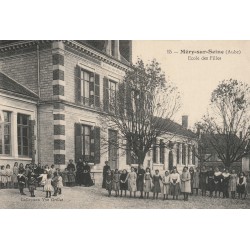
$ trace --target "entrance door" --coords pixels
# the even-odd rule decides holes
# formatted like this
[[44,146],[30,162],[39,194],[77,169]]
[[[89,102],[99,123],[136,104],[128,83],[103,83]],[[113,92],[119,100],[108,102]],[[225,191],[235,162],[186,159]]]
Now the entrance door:
[[173,169],[173,153],[171,150],[169,153],[169,171],[172,171]]
[[117,131],[111,130],[108,131],[109,143],[109,162],[111,169],[116,169],[118,166],[118,154],[117,135]]

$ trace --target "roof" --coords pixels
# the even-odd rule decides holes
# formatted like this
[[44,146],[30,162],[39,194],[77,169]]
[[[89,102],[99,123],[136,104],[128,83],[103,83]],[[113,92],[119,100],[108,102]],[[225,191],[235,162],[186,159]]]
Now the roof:
[[4,73],[0,72],[0,91],[2,90],[6,92],[9,92],[23,96],[33,99],[38,99],[38,96],[33,92],[21,84],[12,79],[6,75]]
[[156,121],[162,128],[166,123],[166,132],[172,133],[191,138],[198,139],[197,134],[196,134],[190,130],[175,122],[169,119],[165,119],[158,117],[156,117]]

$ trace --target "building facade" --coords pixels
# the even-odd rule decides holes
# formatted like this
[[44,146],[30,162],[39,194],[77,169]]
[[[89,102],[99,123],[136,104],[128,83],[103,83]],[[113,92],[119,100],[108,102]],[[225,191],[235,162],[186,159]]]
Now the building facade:
[[[116,130],[111,127],[103,128],[99,117],[100,113],[105,112],[110,95],[116,91],[126,72],[129,68],[132,60],[132,41],[108,41],[1,41],[0,48],[0,164],[9,164],[13,165],[15,161],[19,162],[28,163],[32,160],[44,164],[53,164],[63,169],[71,158],[76,162],[80,157],[90,162],[94,170],[101,170],[106,160],[110,162],[112,168],[128,168],[132,163],[127,156],[123,154],[122,150],[114,148],[111,144],[108,149],[101,147],[101,133],[105,132],[109,138],[116,138]],[[179,133],[172,136],[176,131],[171,132],[163,138],[159,138],[159,142],[169,142],[169,135],[173,140],[173,146],[169,148],[157,146],[150,151],[145,160],[145,166],[167,169],[173,165],[180,167],[184,165],[197,166],[197,160],[192,155],[192,147],[196,144],[196,140],[192,133],[182,126],[178,125]]]

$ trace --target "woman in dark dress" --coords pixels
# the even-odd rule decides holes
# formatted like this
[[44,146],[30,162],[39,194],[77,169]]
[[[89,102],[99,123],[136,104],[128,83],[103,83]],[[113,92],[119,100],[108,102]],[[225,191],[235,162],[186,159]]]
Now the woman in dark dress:
[[106,190],[106,177],[108,170],[111,170],[110,166],[108,165],[108,161],[105,161],[105,164],[103,168],[103,175],[102,188],[105,188]]
[[193,167],[190,167],[189,171],[191,179],[191,195],[193,195],[193,190],[194,176],[194,171]]
[[144,180],[145,170],[144,170],[142,165],[139,165],[137,176],[137,190],[140,191],[140,198],[143,198],[143,194]]
[[246,183],[246,177],[245,177],[243,172],[242,171],[237,179],[237,191],[239,200],[241,198],[243,198],[243,194],[245,193]]
[[218,167],[215,168],[214,177],[214,183],[215,197],[217,197],[217,193],[219,192],[219,196],[220,198],[220,194],[222,190],[221,189],[222,173],[220,172]]
[[79,158],[79,160],[76,166],[76,182],[79,186],[83,185],[83,179],[84,165],[81,158],[80,160]]
[[199,179],[200,187],[202,192],[202,196],[206,196],[207,176],[207,172],[205,166],[203,166],[199,174]]
[[207,179],[208,183],[207,187],[209,191],[210,195],[211,198],[213,196],[214,186],[214,172],[211,166],[209,170],[207,173]]
[[67,167],[67,178],[69,185],[70,186],[74,186],[76,181],[75,178],[76,180],[75,175],[75,171],[76,169],[74,163],[73,165],[73,160],[69,160],[69,163]]
[[227,169],[226,168],[222,174],[222,179],[221,186],[223,194],[223,198],[229,198],[229,187],[230,175]]
[[90,170],[91,170],[89,165],[87,161],[86,160],[83,168],[83,185],[87,187],[92,186],[94,185],[92,180],[91,177]]
[[128,181],[126,180],[127,178],[127,170],[124,169],[122,172],[122,174],[120,176],[120,189],[121,193],[120,195],[122,198],[122,194],[124,190],[125,192],[125,196],[126,198],[126,193],[128,189]]

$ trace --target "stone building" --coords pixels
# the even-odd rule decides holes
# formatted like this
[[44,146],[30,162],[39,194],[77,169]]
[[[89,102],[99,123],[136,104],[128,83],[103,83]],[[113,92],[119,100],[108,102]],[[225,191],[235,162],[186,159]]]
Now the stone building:
[[[101,148],[100,136],[102,125],[98,118],[99,114],[105,110],[105,103],[112,92],[117,90],[119,83],[129,68],[132,61],[132,41],[110,41],[105,40],[101,41],[0,41],[0,164],[8,163],[12,165],[15,161],[28,163],[32,160],[44,164],[53,164],[63,169],[71,158],[76,161],[81,157],[90,162],[94,169],[101,170],[105,160],[109,160],[112,167],[124,168],[129,166],[132,162],[121,152],[110,145],[107,152]],[[173,165],[181,166],[186,165],[196,165],[197,161],[192,155],[192,148],[196,141],[194,134],[181,125],[176,124],[178,136],[174,130],[164,137],[158,139],[162,142],[172,135],[173,147],[169,149],[156,147],[149,153],[145,160],[145,165],[167,169]],[[111,128],[105,128],[108,136],[113,138],[117,135],[115,130]],[[189,146],[186,142],[191,139],[192,143]]]

